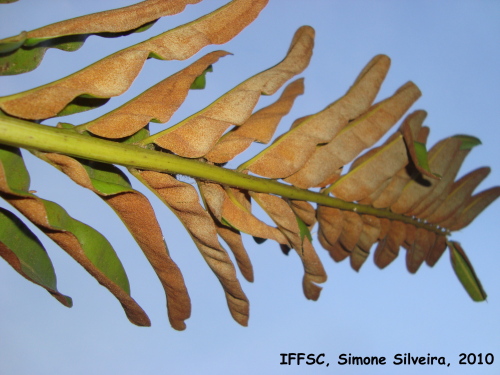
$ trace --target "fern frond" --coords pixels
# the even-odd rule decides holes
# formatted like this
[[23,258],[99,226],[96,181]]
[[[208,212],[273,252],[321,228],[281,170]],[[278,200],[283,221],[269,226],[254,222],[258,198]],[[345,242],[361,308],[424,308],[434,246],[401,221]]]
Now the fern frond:
[[[232,38],[255,18],[268,1],[235,0],[211,14],[116,53],[72,75],[38,88],[0,98],[0,144],[4,144],[0,174],[0,195],[57,242],[118,298],[131,322],[147,326],[150,320],[130,296],[127,277],[113,249],[99,233],[70,217],[63,209],[30,193],[26,173],[17,147],[26,148],[67,175],[76,183],[94,192],[113,208],[135,238],[164,286],[171,326],[182,331],[192,308],[182,274],[169,254],[151,204],[144,195],[133,189],[125,175],[111,164],[122,165],[164,203],[184,225],[196,247],[221,284],[231,315],[239,324],[248,325],[249,302],[238,279],[236,269],[219,239],[223,239],[233,252],[242,274],[251,282],[255,276],[248,251],[243,246],[242,233],[277,242],[285,253],[293,249],[301,260],[304,271],[302,286],[305,297],[316,301],[328,276],[313,245],[311,233],[317,223],[319,242],[336,262],[349,258],[352,268],[359,271],[375,245],[374,262],[383,269],[397,257],[401,247],[405,249],[407,270],[414,274],[425,261],[432,267],[448,247],[454,269],[474,301],[484,300],[487,296],[461,246],[449,239],[451,232],[463,228],[500,195],[500,186],[474,195],[477,186],[490,170],[485,167],[456,180],[462,161],[479,141],[473,137],[460,135],[447,138],[427,150],[428,127],[423,125],[427,112],[419,110],[402,118],[422,93],[413,81],[403,85],[389,98],[373,103],[389,70],[390,58],[379,54],[367,64],[344,96],[318,112],[298,119],[266,148],[241,164],[236,170],[222,167],[255,142],[269,143],[280,121],[304,91],[303,78],[288,84],[276,102],[253,113],[261,95],[272,95],[308,66],[314,43],[314,29],[306,25],[298,29],[282,62],[249,78],[200,111],[174,125],[150,134],[149,122],[167,123],[189,92],[219,58],[229,54],[223,51],[211,52],[119,108],[77,127],[64,123],[55,128],[30,122],[96,108],[113,96],[120,95],[128,88],[149,56],[163,60],[187,59],[209,44],[223,44]],[[274,224],[253,213],[257,203]],[[402,125],[380,145],[376,145],[402,119]],[[196,185],[181,181],[177,175],[194,177]],[[44,286],[61,300],[55,286]],[[2,255],[14,259],[1,245]]]

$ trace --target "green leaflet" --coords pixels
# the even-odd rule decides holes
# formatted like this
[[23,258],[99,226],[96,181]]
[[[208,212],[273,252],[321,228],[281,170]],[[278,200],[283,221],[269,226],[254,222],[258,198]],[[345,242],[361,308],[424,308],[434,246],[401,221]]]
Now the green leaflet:
[[[93,187],[101,194],[105,196],[112,195],[128,191],[133,191],[128,178],[120,169],[111,164],[107,164],[83,159],[76,159],[85,170]],[[49,159],[44,155],[46,154],[37,151],[33,151],[33,154],[59,169],[61,169]]]
[[0,4],[6,4],[16,2],[19,0],[0,0]]
[[425,170],[432,173],[429,166],[427,149],[425,144],[417,141],[414,141],[413,143],[415,150],[417,158],[418,166],[419,166]]
[[72,299],[60,293],[57,289],[57,282],[55,272],[51,261],[46,251],[41,243],[38,239],[24,223],[12,213],[6,209],[0,208],[0,255],[20,274],[30,281],[43,287],[60,302],[67,307],[72,307]]
[[113,165],[83,160],[79,160],[85,169],[91,180],[93,187],[101,193],[107,195],[112,195],[127,191],[131,191],[133,190],[127,177],[122,171]]
[[[123,174],[121,170],[110,164],[77,159],[58,154],[33,151],[35,155],[46,161],[64,173],[76,183],[91,190],[104,200],[115,212],[125,225],[141,248],[157,274],[164,288],[166,294],[168,315],[172,327],[178,330],[182,330],[186,328],[185,320],[189,318],[191,310],[190,299],[181,273],[177,266],[170,257],[163,236],[152,207],[146,197],[132,188],[127,177]],[[123,140],[125,142],[132,142],[150,134],[146,129],[142,129],[137,133]],[[70,129],[74,127],[69,124],[59,124],[58,127]],[[84,136],[90,137],[89,132],[83,132]]]
[[302,245],[304,241],[304,238],[308,238],[311,243],[313,240],[309,229],[303,220],[297,215],[296,214],[296,218],[299,228],[299,234],[301,239]]
[[0,44],[0,54],[6,54],[19,48],[22,46],[26,38],[26,32],[21,32],[19,35],[12,37],[4,39],[2,41]]
[[121,143],[127,144],[131,144],[139,142],[146,138],[150,136],[150,133],[146,126],[145,128],[140,129],[139,131],[132,135],[121,140]]
[[93,109],[98,108],[106,104],[111,98],[103,98],[95,97],[91,95],[80,95],[67,104],[56,116],[65,116],[77,113],[88,111]]
[[[78,239],[88,259],[114,282],[130,295],[130,289],[128,279],[121,263],[115,252],[109,243],[106,238],[92,228],[70,217],[62,207],[55,203],[38,198],[42,201],[45,207],[48,221],[53,229],[63,231],[67,231],[73,233]],[[132,190],[128,179],[116,166],[85,160],[79,160],[89,176],[92,184],[96,190],[106,195],[116,194],[122,192]],[[34,153],[44,159],[43,154]]]
[[469,295],[474,301],[479,302],[486,300],[487,296],[472,266],[463,249],[459,243],[454,241],[449,241],[447,242],[450,253],[451,262],[454,270],[457,276]]
[[[19,204],[30,199],[43,204],[43,212],[39,211],[29,218],[48,235],[54,232],[60,232],[74,236],[87,259],[83,260],[85,267],[97,268],[98,272],[102,272],[106,278],[118,286],[129,295],[130,287],[125,271],[113,248],[104,236],[89,226],[70,217],[64,209],[55,203],[39,198],[28,192],[29,186],[29,176],[20,153],[18,149],[1,145],[0,150],[0,166],[5,177],[4,186],[0,186],[1,190],[0,194],[12,204]],[[79,250],[65,248],[66,251],[79,253]],[[15,206],[22,211],[23,206]],[[31,208],[30,214],[36,210]]]
[[[127,176],[118,168],[111,164],[102,163],[81,159],[77,159],[79,163],[83,166],[89,177],[94,188],[100,193],[104,195],[112,195],[127,191],[132,191],[133,189]],[[142,129],[131,136],[124,139],[122,143],[133,143],[141,140],[149,135],[149,131],[145,129]],[[74,125],[67,123],[59,123],[57,127],[71,130],[75,129]],[[46,161],[53,165],[53,163],[45,158],[42,153],[35,152],[36,155]],[[82,133],[87,136],[92,136],[87,132]]]
[[213,68],[211,64],[207,69],[205,69],[203,73],[195,79],[193,83],[191,84],[190,89],[204,89],[206,86],[206,73],[209,72],[213,72]]
[[0,145],[0,172],[2,166],[8,178],[8,182],[9,190],[15,193],[22,194],[29,194],[28,192],[30,184],[30,177],[18,148]]
[[79,35],[60,37],[38,43],[36,47],[25,47],[24,45],[30,42],[30,39],[23,39],[25,33],[6,39],[0,42],[0,75],[15,75],[25,73],[33,70],[39,66],[48,48],[55,48],[67,51],[76,51],[82,46],[85,40],[90,35]]
[[76,236],[85,253],[86,257],[102,272],[112,281],[122,288],[128,294],[130,294],[130,285],[124,269],[120,261],[115,252],[106,238],[89,226],[70,217],[64,209],[54,202],[43,200],[47,215],[48,222],[53,229],[57,230],[70,232]]
[[482,143],[477,137],[466,135],[457,135],[453,137],[462,140],[462,144],[460,148],[462,150],[469,150],[476,146],[481,145]]

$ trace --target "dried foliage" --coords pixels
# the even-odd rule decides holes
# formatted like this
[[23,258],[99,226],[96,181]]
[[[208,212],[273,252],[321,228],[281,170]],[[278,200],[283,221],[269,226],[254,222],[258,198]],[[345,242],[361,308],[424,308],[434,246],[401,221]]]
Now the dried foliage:
[[[420,110],[404,115],[422,93],[413,82],[406,83],[389,98],[373,103],[389,70],[390,58],[379,54],[366,65],[345,95],[319,112],[296,120],[287,132],[274,139],[268,147],[240,165],[234,173],[219,166],[229,162],[255,142],[270,143],[281,119],[290,111],[297,97],[305,92],[302,77],[285,86],[277,101],[254,112],[260,96],[274,94],[308,66],[314,46],[314,30],[307,25],[296,31],[286,56],[276,65],[244,81],[205,108],[177,124],[150,135],[149,123],[166,123],[184,101],[190,89],[204,87],[204,76],[227,51],[213,51],[120,107],[92,121],[76,126],[60,123],[57,133],[96,143],[95,148],[82,155],[59,152],[42,143],[26,148],[70,177],[74,182],[94,192],[117,213],[148,258],[165,291],[169,321],[174,329],[183,330],[191,313],[191,304],[182,274],[169,253],[151,204],[145,196],[132,188],[124,172],[96,156],[99,145],[114,144],[146,156],[153,152],[169,160],[188,161],[184,170],[196,179],[196,187],[178,179],[175,165],[147,169],[124,159],[116,162],[129,168],[130,173],[156,194],[184,225],[199,251],[222,285],[231,315],[240,325],[248,324],[249,302],[238,279],[235,266],[218,238],[228,245],[244,278],[253,282],[255,275],[240,234],[247,233],[258,241],[275,240],[286,254],[293,248],[304,266],[303,292],[307,299],[317,300],[327,275],[313,244],[311,229],[318,223],[318,241],[336,262],[349,258],[352,268],[359,271],[375,245],[374,262],[380,269],[390,264],[404,247],[408,272],[415,273],[425,261],[431,267],[449,248],[452,265],[473,300],[481,301],[487,297],[461,245],[448,239],[452,231],[463,228],[500,195],[500,186],[475,194],[475,189],[490,171],[484,167],[456,179],[463,160],[479,140],[464,134],[447,138],[427,150],[428,127],[422,125],[427,114]],[[35,128],[47,126],[34,124],[48,118],[93,109],[127,90],[148,57],[164,60],[185,60],[207,45],[226,43],[254,20],[267,1],[235,0],[208,15],[109,56],[72,75],[37,88],[0,98],[0,124],[18,120]],[[69,254],[119,300],[132,324],[149,325],[149,318],[130,296],[129,282],[118,257],[108,241],[95,230],[69,216],[60,206],[36,196],[29,188],[29,177],[18,148],[21,144],[0,137],[0,195]],[[64,21],[0,41],[0,74],[19,74],[37,67],[47,48],[77,49],[89,35],[117,36],[143,30],[160,17],[177,13],[200,0],[147,1],[132,6]],[[0,209],[0,255],[23,277],[40,285],[64,305],[71,306],[71,299],[57,291],[54,269],[41,243],[25,224],[11,212]],[[251,211],[257,203],[275,225],[269,225]],[[401,120],[401,125],[379,145],[382,138]]]

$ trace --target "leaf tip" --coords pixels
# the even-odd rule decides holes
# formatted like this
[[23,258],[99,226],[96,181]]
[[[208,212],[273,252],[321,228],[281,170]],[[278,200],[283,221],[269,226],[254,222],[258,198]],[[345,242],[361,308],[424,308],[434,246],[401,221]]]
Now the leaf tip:
[[479,138],[473,136],[465,135],[457,135],[453,137],[459,139],[462,143],[460,147],[461,150],[469,150],[477,146],[482,144],[482,143]]
[[482,286],[480,281],[477,276],[470,261],[469,260],[459,242],[451,241],[447,242],[450,253],[450,257],[453,268],[457,276],[465,289],[473,301],[478,302],[486,301],[487,295]]

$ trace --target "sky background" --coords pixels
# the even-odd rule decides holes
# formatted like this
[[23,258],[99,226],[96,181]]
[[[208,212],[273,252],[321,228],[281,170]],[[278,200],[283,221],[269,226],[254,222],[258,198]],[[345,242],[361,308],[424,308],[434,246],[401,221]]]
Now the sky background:
[[[255,283],[239,278],[252,306],[249,327],[240,327],[229,315],[222,289],[176,217],[131,176],[133,186],[151,197],[172,256],[183,273],[192,301],[193,310],[184,332],[173,331],[166,316],[163,290],[147,260],[112,210],[90,192],[78,186],[49,165],[24,153],[32,179],[31,187],[40,197],[60,203],[70,215],[97,229],[109,239],[123,262],[131,283],[132,295],[153,320],[150,328],[137,327],[129,323],[116,299],[43,234],[39,235],[53,261],[60,291],[73,297],[74,307],[68,310],[39,287],[19,276],[5,261],[0,260],[0,374],[232,374],[329,374],[500,374],[500,295],[497,202],[490,207],[469,226],[451,237],[463,245],[488,295],[487,303],[472,302],[453,273],[447,251],[433,269],[424,264],[415,276],[406,272],[404,253],[382,272],[370,258],[357,274],[347,262],[334,263],[315,239],[314,243],[329,276],[318,302],[306,301],[301,288],[302,266],[295,253],[285,256],[271,240],[258,247],[248,235],[244,240],[255,270]],[[225,46],[208,46],[186,62],[148,61],[129,91],[121,97],[112,99],[106,107],[63,119],[77,126],[114,108],[210,51],[222,48],[235,54],[216,63],[205,90],[193,92],[168,124],[172,125],[202,108],[245,79],[281,61],[297,28],[306,24],[316,29],[316,44],[312,62],[304,73],[306,89],[280,127],[282,133],[296,118],[319,111],[344,94],[366,63],[379,52],[390,56],[393,64],[377,100],[385,98],[410,79],[424,92],[422,98],[411,108],[428,110],[426,125],[432,127],[428,145],[455,134],[472,134],[484,142],[467,157],[459,176],[484,165],[492,166],[492,172],[479,189],[500,185],[499,117],[500,79],[500,1],[397,1],[271,0],[258,19]],[[228,1],[205,0],[180,14],[162,19],[146,32],[117,39],[90,38],[78,52],[49,51],[38,69],[24,75],[1,78],[0,95],[12,94],[61,78],[108,55],[214,10]],[[14,4],[0,5],[0,38],[80,15],[131,4],[135,1],[21,0]],[[324,353],[330,366],[280,366],[280,352]],[[444,356],[451,366],[393,366],[392,357],[399,353],[423,356]],[[337,359],[343,353],[359,356],[386,356],[388,366],[338,366]],[[459,366],[459,353],[491,353],[496,357],[494,365]],[[275,101],[277,95],[260,100],[258,108]],[[166,125],[151,124],[153,133]]]

